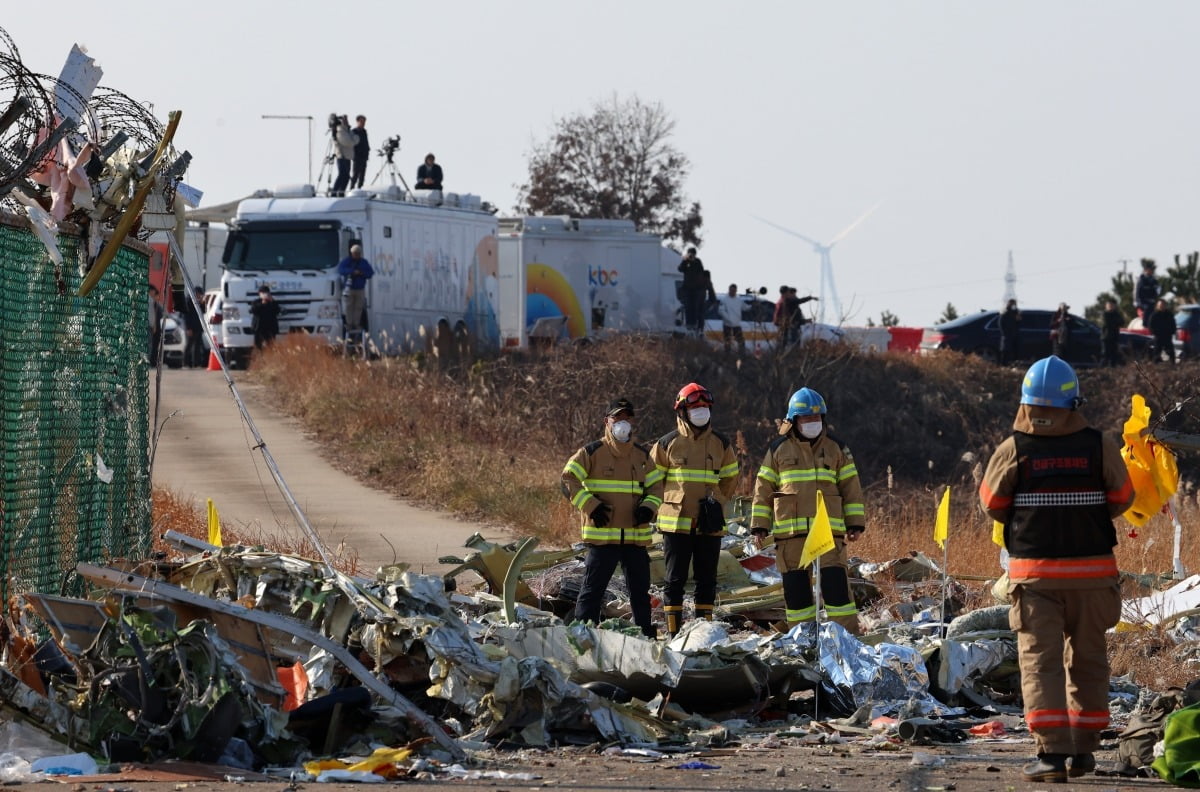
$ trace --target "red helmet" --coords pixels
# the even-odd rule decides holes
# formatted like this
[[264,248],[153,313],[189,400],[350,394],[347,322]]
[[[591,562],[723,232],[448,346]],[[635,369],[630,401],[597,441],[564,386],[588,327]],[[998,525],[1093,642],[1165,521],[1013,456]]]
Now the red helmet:
[[674,409],[688,409],[696,407],[713,407],[713,399],[710,391],[698,384],[693,382],[686,385],[680,390],[675,400]]

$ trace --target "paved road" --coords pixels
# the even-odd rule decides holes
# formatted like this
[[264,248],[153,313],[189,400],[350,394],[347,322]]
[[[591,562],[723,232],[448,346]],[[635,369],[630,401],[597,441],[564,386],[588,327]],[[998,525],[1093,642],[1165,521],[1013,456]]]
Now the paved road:
[[[252,418],[297,502],[329,549],[344,541],[359,552],[361,574],[396,559],[409,562],[414,570],[437,574],[449,568],[437,563],[439,555],[465,555],[463,541],[477,531],[492,540],[505,539],[504,531],[420,508],[369,487],[333,467],[321,455],[320,446],[304,435],[296,421],[269,406],[264,388],[247,384],[242,373],[235,373],[235,382]],[[243,528],[249,536],[299,535],[303,534],[272,478],[260,452],[251,450],[255,440],[239,413],[222,373],[187,369],[163,371],[159,423],[163,425],[153,469],[153,482],[203,506],[207,497],[213,498],[223,522]]]

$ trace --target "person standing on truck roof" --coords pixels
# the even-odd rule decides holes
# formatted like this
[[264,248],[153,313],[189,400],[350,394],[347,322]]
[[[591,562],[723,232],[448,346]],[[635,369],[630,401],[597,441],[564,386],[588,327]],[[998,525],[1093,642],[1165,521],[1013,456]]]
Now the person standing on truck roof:
[[351,164],[354,154],[356,139],[349,126],[347,116],[337,116],[333,134],[334,138],[335,160],[337,175],[330,194],[334,196],[343,196],[351,178]]
[[338,264],[338,272],[343,281],[345,331],[349,334],[361,333],[363,316],[366,308],[365,289],[367,280],[373,277],[374,272],[370,264],[363,256],[361,244],[355,244],[350,247],[349,255]]
[[991,518],[1003,524],[1004,545],[1009,554],[1010,627],[1016,632],[1025,720],[1036,744],[1036,761],[1022,768],[1026,781],[1058,783],[1096,771],[1094,753],[1109,722],[1109,669],[1105,633],[1120,620],[1121,597],[1114,551],[1117,541],[1113,519],[1129,509],[1135,496],[1118,443],[1090,426],[1077,409],[1083,402],[1077,376],[1070,365],[1055,355],[1035,362],[1025,374],[1012,434],[999,445],[990,459],[978,491],[982,507]]
[[731,343],[736,343],[736,352],[740,355],[744,350],[745,341],[741,325],[743,308],[744,303],[738,293],[736,284],[730,284],[728,292],[720,297],[718,301],[720,314],[722,321],[723,344],[726,352],[730,351]]
[[260,350],[273,341],[279,332],[279,317],[281,310],[280,304],[274,300],[269,286],[263,283],[258,290],[259,298],[252,302],[249,309],[252,317],[252,329],[254,336],[255,347]]
[[658,511],[657,527],[662,536],[666,568],[664,608],[667,630],[672,636],[678,633],[682,624],[684,593],[690,570],[694,583],[695,619],[712,621],[715,602],[721,539],[725,534],[725,507],[737,484],[738,464],[731,441],[711,428],[712,393],[695,382],[685,385],[677,394],[674,404],[678,427],[660,438],[652,448],[651,455],[658,471],[664,478],[663,502]]
[[634,621],[648,638],[658,635],[651,618],[649,547],[652,541],[652,521],[662,501],[663,475],[651,460],[647,447],[632,440],[634,409],[630,400],[621,398],[611,402],[606,413],[603,438],[581,448],[569,459],[561,474],[562,493],[582,515],[582,542],[589,546],[583,579],[574,616],[578,621],[599,623],[605,591],[618,564],[623,568]]
[[703,335],[704,311],[706,294],[707,290],[702,262],[696,255],[697,251],[695,247],[690,247],[678,266],[678,271],[682,273],[681,295],[683,303],[686,329]]
[[356,141],[354,147],[352,175],[350,181],[350,189],[363,188],[370,154],[370,148],[367,130],[365,128],[366,117],[359,114],[356,118],[356,125],[353,131]]
[[430,153],[426,155],[424,162],[418,169],[417,176],[416,189],[437,190],[442,190],[443,176],[443,171],[440,165],[436,163],[434,154]]

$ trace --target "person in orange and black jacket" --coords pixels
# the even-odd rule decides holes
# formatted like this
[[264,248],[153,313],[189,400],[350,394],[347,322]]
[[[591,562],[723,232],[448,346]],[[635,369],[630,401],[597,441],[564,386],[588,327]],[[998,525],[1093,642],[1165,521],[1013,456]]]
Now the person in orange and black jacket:
[[761,540],[769,535],[774,539],[777,566],[781,573],[788,627],[815,620],[818,606],[814,599],[808,566],[800,566],[803,547],[816,514],[818,489],[822,494],[835,542],[835,552],[821,560],[821,593],[827,615],[854,635],[859,633],[857,608],[849,584],[845,553],[846,540],[856,541],[865,530],[865,506],[857,469],[850,450],[826,431],[827,406],[820,393],[805,387],[790,396],[786,420],[780,427],[780,435],[770,444],[757,476],[751,514],[751,533]]
[[662,437],[652,448],[652,459],[664,481],[663,500],[656,524],[662,535],[667,575],[664,596],[664,613],[668,632],[674,636],[681,627],[685,586],[691,569],[695,581],[694,602],[696,619],[711,620],[715,601],[721,538],[725,533],[725,508],[736,487],[738,468],[735,452],[729,440],[711,429],[712,394],[697,383],[690,383],[679,391],[674,404],[678,428]]
[[566,464],[561,475],[562,492],[582,514],[582,542],[589,545],[583,581],[576,605],[575,618],[581,621],[599,623],[606,588],[618,564],[622,566],[629,594],[634,621],[647,637],[656,638],[657,632],[652,622],[650,599],[650,569],[648,551],[652,537],[651,523],[662,501],[662,475],[651,460],[647,446],[631,441],[635,410],[628,399],[618,399],[611,403],[606,413],[604,436],[577,451]]
[[1002,524],[1009,561],[1010,626],[1016,633],[1026,722],[1035,740],[1037,760],[1023,768],[1025,780],[1057,783],[1095,771],[1094,753],[1109,722],[1108,695],[1110,673],[1106,650],[1106,631],[1117,623],[1122,609],[1114,550],[1117,542],[1113,519],[1131,506],[1135,495],[1116,442],[1090,427],[1077,409],[1082,403],[1078,378],[1069,364],[1054,355],[1035,362],[1025,375],[1013,435],[1001,443],[990,460],[978,493],[985,511]]

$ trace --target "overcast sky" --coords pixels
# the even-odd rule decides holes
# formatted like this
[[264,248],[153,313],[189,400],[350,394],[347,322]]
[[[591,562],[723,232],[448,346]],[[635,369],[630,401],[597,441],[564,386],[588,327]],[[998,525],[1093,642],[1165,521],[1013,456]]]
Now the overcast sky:
[[662,103],[677,122],[674,142],[692,161],[686,194],[703,205],[704,227],[700,254],[719,287],[791,285],[818,294],[818,255],[807,245],[753,219],[757,215],[825,241],[877,203],[880,207],[832,251],[837,287],[851,325],[890,309],[906,325],[930,325],[950,302],[962,313],[1000,304],[1008,250],[1014,252],[1018,297],[1027,308],[1069,303],[1079,312],[1108,286],[1122,259],[1168,258],[1197,248],[1197,103],[1186,85],[1196,72],[1200,4],[1180,1],[808,2],[431,2],[209,0],[197,3],[56,1],[53,24],[36,3],[12,7],[1,22],[31,69],[56,75],[72,43],[82,43],[106,71],[101,83],[152,104],[161,119],[172,108],[185,113],[176,143],[195,155],[188,181],[205,192],[205,204],[228,201],[261,188],[307,180],[307,122],[261,119],[264,114],[313,115],[314,172],[328,140],[324,119],[332,112],[366,115],[373,148],[391,134],[403,136],[397,160],[410,183],[425,152],[434,151],[446,172],[446,190],[476,193],[507,211],[513,206],[533,139],[546,138],[555,120],[615,94]]

